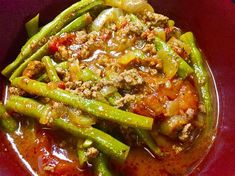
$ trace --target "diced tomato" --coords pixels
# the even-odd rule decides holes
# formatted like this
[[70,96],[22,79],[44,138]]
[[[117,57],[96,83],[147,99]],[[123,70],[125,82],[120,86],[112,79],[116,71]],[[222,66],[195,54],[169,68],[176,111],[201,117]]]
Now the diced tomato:
[[171,85],[168,89],[165,85],[160,86],[158,90],[160,92],[161,92],[162,95],[166,96],[170,99],[172,100],[176,98],[177,98],[178,95],[181,88],[183,84],[183,81],[181,80],[174,80],[176,81],[171,81]]
[[121,28],[124,28],[128,23],[126,20],[121,23]]
[[59,42],[56,40],[54,40],[50,42],[49,47],[49,51],[53,54],[57,52],[59,47]]
[[65,90],[65,83],[61,81],[61,82],[58,83],[58,87],[61,89]]
[[138,114],[151,117],[156,118],[160,115],[164,113],[164,106],[163,108],[164,102],[163,104],[159,98],[158,98],[157,94],[152,94],[154,95],[149,95],[145,97],[142,101],[136,104],[132,107],[133,112]]
[[42,175],[56,175],[60,176],[61,175],[65,175],[68,173],[74,173],[78,172],[77,167],[77,162],[70,162],[63,160],[60,159],[53,155],[53,151],[54,151],[53,147],[54,139],[50,134],[45,131],[41,131],[40,129],[37,133],[37,140],[38,138],[37,146],[34,154],[38,156],[38,166],[39,174]]
[[53,54],[58,51],[60,45],[61,46],[68,46],[72,44],[75,38],[75,34],[71,33],[72,34],[66,34],[63,36],[58,37],[60,38],[56,38],[52,39],[50,43],[49,44],[49,50],[51,53],[52,54]]
[[196,90],[189,81],[185,81],[183,85],[180,90],[179,95],[177,98],[179,102],[179,107],[180,109],[185,111],[186,110],[190,108],[196,110],[197,110],[198,105],[199,101],[198,95]]

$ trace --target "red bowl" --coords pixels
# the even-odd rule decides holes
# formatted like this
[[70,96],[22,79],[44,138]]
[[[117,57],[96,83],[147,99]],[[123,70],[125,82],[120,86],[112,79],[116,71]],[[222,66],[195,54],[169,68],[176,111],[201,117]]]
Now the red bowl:
[[[226,0],[222,1],[214,0],[207,1],[203,0],[192,1],[184,0],[159,0],[156,2],[152,0],[151,3],[155,8],[156,12],[164,14],[175,20],[176,24],[185,31],[193,31],[196,36],[199,46],[203,51],[211,68],[216,81],[220,100],[219,107],[220,109],[218,130],[216,139],[209,153],[199,167],[195,171],[193,175],[211,175],[215,176],[226,175],[235,175],[235,149],[234,145],[235,133],[235,111],[233,107],[235,106],[235,95],[232,93],[235,88],[234,76],[233,72],[235,69],[235,5],[232,0]],[[39,0],[13,0],[15,1],[0,0],[0,34],[1,38],[0,47],[0,70],[15,58],[26,40],[26,34],[24,28],[24,23],[30,18],[40,12],[41,22],[42,25],[49,21],[64,8],[76,1],[72,0],[68,1],[60,0],[49,0],[45,1]],[[0,133],[1,140],[0,143],[0,175],[29,175],[26,170],[18,161],[15,155],[11,153],[12,149],[8,147],[7,142],[2,133]]]

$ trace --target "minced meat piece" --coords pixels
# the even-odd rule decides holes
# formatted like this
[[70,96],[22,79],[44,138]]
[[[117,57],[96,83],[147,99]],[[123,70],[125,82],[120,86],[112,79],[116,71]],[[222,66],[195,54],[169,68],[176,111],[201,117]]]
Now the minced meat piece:
[[27,77],[30,78],[36,78],[41,74],[44,72],[45,68],[44,64],[42,62],[38,61],[30,61],[25,70],[24,70],[22,75]]
[[134,102],[136,98],[136,95],[134,95],[126,94],[125,96],[115,102],[115,103],[118,108],[122,107],[127,104],[131,102]]
[[143,82],[143,78],[142,78],[137,70],[138,69],[132,68],[134,69],[126,70],[120,74],[119,79],[120,82],[123,81],[127,83],[128,85],[133,86],[139,85],[143,84],[144,80]]
[[96,158],[98,156],[99,152],[96,148],[92,147],[88,148],[86,152],[86,156],[90,159]]
[[14,87],[10,86],[12,87],[9,87],[9,91],[10,95],[15,95],[22,96],[26,94],[27,93],[23,90],[19,88]]
[[155,13],[148,11],[147,11],[143,18],[148,26],[149,27],[153,26],[156,27],[160,27],[158,26],[162,27],[166,26],[169,19],[168,17],[160,14]]
[[189,123],[185,125],[179,136],[179,139],[184,142],[185,141],[189,139],[190,138],[190,134],[192,129],[192,127],[191,123]]

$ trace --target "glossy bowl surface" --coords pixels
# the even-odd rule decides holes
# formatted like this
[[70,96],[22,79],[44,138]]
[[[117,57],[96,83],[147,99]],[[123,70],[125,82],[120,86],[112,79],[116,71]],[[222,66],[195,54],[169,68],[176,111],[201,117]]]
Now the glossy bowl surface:
[[[202,163],[195,171],[193,175],[208,176],[235,175],[235,98],[235,45],[235,3],[231,0],[199,0],[195,1],[191,0],[150,0],[151,4],[155,7],[156,12],[164,14],[175,20],[177,26],[186,31],[193,31],[196,36],[199,45],[206,57],[216,81],[219,95],[219,105],[220,115],[218,130],[216,139],[209,153]],[[24,23],[39,12],[41,20],[39,24],[44,25],[63,9],[76,1],[74,0],[67,1],[61,0],[10,0],[0,0],[0,69],[2,69],[16,57],[21,47],[26,40],[26,34],[24,28]],[[11,149],[7,147],[7,142],[4,138],[4,134],[0,133],[0,175],[6,176],[23,175],[29,175],[17,160],[17,158],[11,153]]]

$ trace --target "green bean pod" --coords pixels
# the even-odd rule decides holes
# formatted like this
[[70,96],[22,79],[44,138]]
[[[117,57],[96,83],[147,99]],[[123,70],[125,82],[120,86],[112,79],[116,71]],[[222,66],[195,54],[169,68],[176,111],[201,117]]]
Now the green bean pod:
[[162,50],[166,52],[167,52],[170,57],[175,59],[178,63],[178,72],[177,72],[180,77],[185,78],[189,75],[193,73],[194,72],[192,68],[189,66],[187,62],[171,49],[167,44],[168,43],[166,43],[159,38],[157,36],[155,39],[155,46],[157,50],[158,51]]
[[93,163],[94,165],[94,172],[95,176],[111,176],[113,175],[109,170],[107,166],[108,163],[107,162],[105,157],[101,152],[98,157],[94,159]]
[[9,115],[6,111],[5,107],[4,107],[1,102],[0,107],[0,125],[4,131],[9,132],[7,133],[11,133],[13,132],[18,128],[18,124],[14,118]]
[[55,68],[49,56],[44,56],[42,59],[42,61],[44,64],[45,65],[47,74],[50,80],[50,81],[55,82],[59,82],[60,80],[59,76],[58,76]]
[[[116,160],[122,162],[126,159],[127,156],[129,151],[129,147],[122,143],[117,140],[111,136],[99,130],[92,127],[84,128],[80,128],[76,126],[71,123],[59,118],[55,118],[57,119],[53,119],[52,125],[56,127],[64,130],[79,138],[85,138],[90,139],[90,140],[95,142],[96,147],[107,155]],[[11,96],[9,100],[7,101],[6,106],[7,110],[16,112],[20,114],[35,118],[39,120],[44,117],[49,115],[51,112],[51,108],[52,107],[41,104],[34,100],[17,96]]]
[[148,129],[148,130],[152,129],[153,121],[153,119],[151,118],[124,111],[117,109],[109,105],[93,100],[86,99],[82,97],[68,91],[57,88],[52,88],[47,85],[47,84],[33,80],[30,79],[25,77],[20,77],[13,80],[12,81],[12,85],[20,88],[31,94],[50,98],[56,101],[58,101],[71,106],[75,108],[78,108],[95,116],[99,117],[103,119],[109,120],[120,124],[125,125],[132,127],[144,129]]
[[[182,41],[186,44],[191,48],[191,58],[194,70],[195,70],[195,74],[197,79],[198,85],[200,89],[202,99],[206,109],[207,115],[211,115],[210,114],[212,110],[211,94],[210,92],[209,81],[207,72],[203,63],[203,59],[202,55],[200,51],[197,47],[194,36],[192,32],[187,32],[180,37],[181,41]],[[212,125],[212,121],[209,117],[207,122],[210,126]]]
[[[30,61],[34,60],[38,60],[42,58],[43,56],[48,55],[49,55],[49,51],[48,49],[49,45],[49,41],[39,49],[32,55],[25,60],[24,61],[13,73],[10,77],[9,79],[11,80],[15,78],[20,76],[23,71],[27,66]],[[75,30],[79,30],[83,28],[89,24],[90,24],[91,21],[91,17],[89,13],[88,13],[81,16],[76,19],[71,23],[69,24],[59,32],[55,35],[57,36],[62,35],[60,34],[68,32],[72,32]],[[4,70],[8,70],[8,66],[2,71],[5,72]],[[9,67],[11,65],[10,63]],[[6,76],[4,73],[3,74]],[[12,64],[14,63],[15,61]]]
[[39,14],[37,14],[37,15],[27,22],[25,25],[26,30],[29,37],[31,37],[36,34],[39,30]]
[[156,144],[154,140],[152,138],[148,132],[149,131],[139,129],[135,129],[137,134],[138,134],[138,135],[145,143],[149,148],[153,154],[159,157],[163,157],[164,155],[161,150]]

